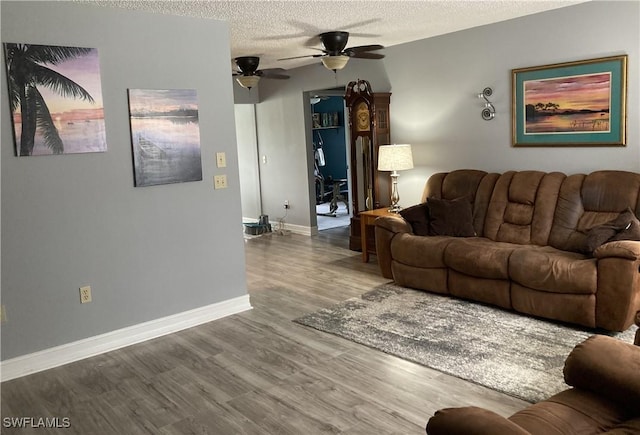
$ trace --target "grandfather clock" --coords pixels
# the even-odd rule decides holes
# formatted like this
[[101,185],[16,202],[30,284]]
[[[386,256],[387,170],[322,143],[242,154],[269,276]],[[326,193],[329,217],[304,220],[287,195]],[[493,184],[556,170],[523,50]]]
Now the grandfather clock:
[[346,89],[345,100],[348,111],[350,134],[350,161],[349,166],[351,173],[351,208],[354,214],[351,219],[349,245],[351,250],[361,250],[361,237],[367,237],[367,246],[375,246],[375,237],[372,227],[365,236],[361,234],[359,212],[389,206],[391,187],[387,172],[379,173],[377,167],[379,146],[390,143],[389,113],[390,93],[372,93],[370,83],[365,80],[357,80],[349,83]]

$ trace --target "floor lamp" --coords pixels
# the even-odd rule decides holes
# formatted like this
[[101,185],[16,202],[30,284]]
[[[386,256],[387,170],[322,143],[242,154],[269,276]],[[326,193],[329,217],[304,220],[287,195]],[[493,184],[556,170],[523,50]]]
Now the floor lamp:
[[397,213],[402,209],[398,204],[400,197],[398,192],[397,181],[399,175],[397,171],[411,169],[413,168],[413,163],[411,145],[407,144],[395,144],[391,145],[383,145],[379,147],[378,156],[378,171],[392,171],[391,176],[392,183],[391,206],[388,210],[391,212]]

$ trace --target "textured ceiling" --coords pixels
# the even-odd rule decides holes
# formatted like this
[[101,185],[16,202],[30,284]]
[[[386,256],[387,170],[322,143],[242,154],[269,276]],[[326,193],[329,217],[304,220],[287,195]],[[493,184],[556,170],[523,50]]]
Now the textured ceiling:
[[95,5],[228,21],[231,29],[231,57],[255,55],[261,57],[260,68],[294,68],[320,61],[312,58],[283,61],[276,61],[281,58],[321,53],[316,49],[321,47],[319,40],[314,36],[326,31],[343,30],[351,33],[347,46],[374,44],[390,46],[571,5],[584,2],[586,0],[496,0],[350,1],[186,1],[113,0],[79,1]]

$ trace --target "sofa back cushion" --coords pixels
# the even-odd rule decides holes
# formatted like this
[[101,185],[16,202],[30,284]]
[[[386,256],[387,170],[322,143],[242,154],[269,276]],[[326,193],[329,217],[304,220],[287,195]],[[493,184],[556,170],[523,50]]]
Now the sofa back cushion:
[[484,236],[495,241],[523,244],[547,245],[560,188],[566,176],[558,172],[548,173],[537,171],[510,171],[501,175],[496,182],[487,210],[484,228]]
[[473,226],[477,235],[483,235],[483,227],[488,203],[496,181],[499,175],[493,174],[478,170],[464,169],[443,173],[437,173],[431,176],[428,180],[423,191],[422,202],[426,202],[428,198],[432,198],[450,200],[466,197],[470,198],[473,208],[472,212],[473,216]]
[[549,245],[563,250],[588,253],[587,242],[587,234],[590,229],[614,219],[628,207],[638,216],[640,212],[640,174],[622,171],[597,171],[588,175],[580,174],[572,175],[566,178],[562,185],[549,240]]

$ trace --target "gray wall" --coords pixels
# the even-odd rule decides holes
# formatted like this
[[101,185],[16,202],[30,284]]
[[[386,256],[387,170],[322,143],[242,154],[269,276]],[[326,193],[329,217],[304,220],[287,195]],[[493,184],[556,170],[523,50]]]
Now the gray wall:
[[[519,170],[530,169],[576,173],[589,172],[600,169],[640,170],[640,90],[638,86],[640,74],[640,2],[603,2],[595,1],[395,47],[388,50],[385,65],[392,85],[391,122],[392,136],[395,143],[412,143],[416,169],[400,173],[399,188],[404,205],[419,202],[424,180],[434,172],[463,168],[475,168],[491,171]],[[608,56],[628,54],[628,82],[627,147],[516,148],[511,146],[511,69]],[[493,102],[498,110],[493,121],[483,121],[480,114],[483,104],[476,96],[486,85],[494,89]],[[412,59],[411,68],[407,68],[407,59]]]
[[[312,161],[308,149],[307,105],[301,96],[304,91],[331,88],[359,78],[370,80],[374,92],[391,91],[391,138],[394,143],[412,143],[415,169],[401,172],[399,179],[400,203],[405,206],[419,202],[425,180],[435,172],[463,168],[475,168],[491,171],[533,169],[574,173],[603,169],[640,170],[639,78],[640,2],[591,2],[388,48],[384,61],[353,60],[335,76],[319,64],[289,71],[291,80],[260,82],[260,102],[257,106],[257,122],[260,153],[269,156],[268,164],[262,164],[263,208],[271,215],[281,215],[283,199],[289,199],[293,205],[286,221],[303,227],[312,227],[315,221],[313,206],[309,204]],[[607,56],[629,54],[627,147],[621,148],[603,147],[589,148],[512,148],[511,143],[511,69]],[[476,95],[486,86],[493,87],[497,116],[490,123],[481,119],[482,104]]]
[[[100,56],[108,152],[96,154],[14,158],[5,71],[2,64],[2,153],[2,302],[7,308],[9,322],[2,325],[2,356],[3,360],[180,312],[246,295],[238,168],[233,105],[233,90],[229,77],[229,30],[226,22],[140,13],[62,2],[1,2],[2,41],[96,47]],[[134,189],[127,98],[127,88],[164,89],[196,89],[198,94],[203,171],[204,181]],[[80,305],[78,287],[92,285],[93,303]],[[229,189],[213,190],[213,175],[227,173]],[[227,169],[216,168],[215,152],[226,151]]]

